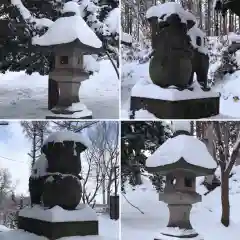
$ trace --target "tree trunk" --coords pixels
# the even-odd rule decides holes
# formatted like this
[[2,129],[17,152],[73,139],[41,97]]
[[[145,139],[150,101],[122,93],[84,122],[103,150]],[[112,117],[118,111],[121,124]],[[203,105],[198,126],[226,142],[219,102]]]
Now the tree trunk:
[[221,221],[224,226],[228,227],[230,223],[230,213],[229,196],[229,177],[227,173],[222,170],[221,171],[221,191],[222,209],[222,214]]

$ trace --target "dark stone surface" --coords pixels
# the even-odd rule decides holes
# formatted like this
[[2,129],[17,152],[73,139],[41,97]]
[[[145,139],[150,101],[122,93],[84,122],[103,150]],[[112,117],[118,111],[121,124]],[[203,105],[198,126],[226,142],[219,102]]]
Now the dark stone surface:
[[80,173],[81,169],[81,160],[80,155],[85,149],[86,151],[86,146],[80,143],[81,142],[68,141],[64,141],[62,142],[49,142],[46,144],[42,146],[42,151],[46,156],[46,158],[48,162],[48,166],[47,171],[51,173],[55,173],[58,172],[64,174],[71,174],[75,176],[76,176]]
[[44,183],[46,178],[46,176],[37,178],[30,177],[29,180],[29,189],[31,201],[31,204],[41,204],[41,200],[44,187]]
[[196,73],[197,79],[197,80],[202,87],[205,88],[207,87],[208,79],[209,60],[209,56],[199,52],[198,52],[195,48],[193,52],[192,67],[192,73],[190,78],[189,85],[190,85],[193,83],[194,73]]
[[[48,161],[48,172],[52,172],[53,173],[57,172],[65,174],[70,174],[77,175],[80,173],[81,169],[80,153],[87,148],[83,144],[79,143],[74,143],[74,141],[64,141],[62,142],[49,142],[46,144],[42,146],[42,152],[45,154]],[[80,147],[80,149],[75,147],[75,144]],[[75,150],[77,154],[75,156],[74,152]]]
[[98,221],[89,221],[67,222],[57,222],[53,223],[19,216],[18,219],[18,228],[35,234],[40,236],[44,236],[48,238],[50,239],[48,240],[54,240],[62,237],[77,236],[98,235],[99,230],[98,229]]
[[220,114],[219,113],[219,97],[207,98],[198,99],[194,99],[175,101],[171,101],[156,99],[145,98],[139,97],[131,97],[131,102],[130,109],[132,112],[131,119],[134,119],[135,115],[135,111],[142,109],[146,110],[153,114],[160,119],[194,119],[205,118]]
[[50,78],[48,80],[48,110],[50,110],[57,105],[59,97],[59,92],[58,83],[54,80]]
[[153,56],[150,61],[149,70],[149,74],[151,79],[153,83],[161,87],[166,88],[172,85],[178,87],[182,89],[187,88],[192,71],[192,66],[193,48],[191,44],[191,40],[187,33],[189,27],[192,26],[181,22],[180,17],[176,14],[172,14],[164,21],[159,22],[158,18],[154,18],[150,19],[150,22],[152,30],[152,47],[154,51]]
[[169,174],[174,172],[174,169],[176,172],[176,169],[180,170],[180,169],[185,172],[191,173],[195,176],[203,176],[210,175],[214,173],[216,169],[210,169],[199,166],[194,165],[189,163],[182,157],[177,161],[166,165],[153,167],[146,167],[146,170],[151,173],[157,172],[163,176],[165,176]]
[[49,176],[55,180],[49,182],[47,178],[44,185],[44,186],[42,198],[43,200],[44,207],[48,207],[51,208],[57,205],[67,210],[73,210],[76,208],[80,201],[82,194],[82,189],[80,181],[75,177],[73,176],[64,176],[60,174],[56,174],[58,175]]

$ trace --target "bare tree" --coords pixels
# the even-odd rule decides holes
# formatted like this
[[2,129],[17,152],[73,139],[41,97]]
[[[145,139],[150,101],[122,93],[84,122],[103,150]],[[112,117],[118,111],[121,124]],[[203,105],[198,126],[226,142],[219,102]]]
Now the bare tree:
[[30,153],[27,154],[32,158],[31,167],[33,166],[36,160],[40,155],[41,147],[43,143],[44,139],[44,136],[50,132],[49,129],[49,124],[51,124],[47,121],[22,121],[21,124],[22,128],[23,126],[23,131],[27,137],[28,138],[32,141],[32,148]]
[[238,134],[237,132],[237,137],[234,144],[231,145],[230,139],[231,131],[230,133],[231,122],[219,122],[215,121],[217,122],[212,122],[213,127],[216,135],[217,141],[216,147],[217,151],[217,160],[221,170],[221,190],[222,210],[222,214],[221,221],[224,226],[229,226],[230,222],[230,215],[229,194],[229,177],[236,160],[240,146],[240,141],[239,122],[234,122],[236,123]]
[[92,128],[89,132],[89,137],[92,143],[91,149],[87,150],[85,155],[88,163],[91,161],[92,166],[92,170],[95,171],[92,175],[95,179],[96,185],[96,190],[102,190],[103,204],[109,204],[110,195],[113,190],[113,185],[115,181],[119,184],[118,178],[119,174],[118,170],[115,177],[115,170],[119,163],[119,126],[118,122],[99,122],[95,128]]

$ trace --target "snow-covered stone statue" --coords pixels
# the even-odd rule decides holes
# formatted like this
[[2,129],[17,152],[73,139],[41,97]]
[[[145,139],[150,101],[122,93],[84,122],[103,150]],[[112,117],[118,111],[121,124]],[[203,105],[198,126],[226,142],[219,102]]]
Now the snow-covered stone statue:
[[146,16],[150,23],[152,30],[152,47],[154,52],[149,64],[149,75],[154,84],[163,88],[166,88],[170,86],[175,86],[182,90],[188,87],[189,80],[191,75],[192,65],[191,67],[192,51],[192,47],[189,36],[188,37],[187,32],[195,23],[195,17],[189,13],[187,14],[183,8],[179,4],[171,2],[171,3],[162,4],[151,7],[147,12]]
[[155,238],[155,240],[176,239],[190,239],[201,240],[203,239],[193,228],[190,221],[190,212],[193,204],[201,201],[201,196],[196,191],[196,177],[201,176],[209,175],[213,173],[217,166],[216,162],[210,154],[204,143],[190,134],[190,122],[185,121],[184,124],[174,124],[174,135],[159,147],[146,161],[146,166],[148,171],[158,173],[166,177],[166,182],[164,192],[160,193],[159,200],[168,204],[169,212],[170,213],[169,220],[167,227],[161,230],[160,235]]
[[65,4],[62,11],[63,16],[55,21],[42,36],[35,36],[32,40],[32,44],[40,47],[44,52],[44,49],[53,51],[55,56],[54,64],[49,75],[50,82],[57,82],[57,84],[52,84],[56,90],[51,92],[57,92],[58,98],[54,97],[52,101],[49,104],[49,108],[53,114],[51,114],[46,118],[92,118],[92,112],[82,103],[80,103],[79,94],[79,89],[81,84],[84,80],[88,79],[90,74],[96,69],[96,61],[91,54],[96,54],[102,51],[102,43],[96,35],[83,19],[80,14],[80,7],[76,2],[70,1]]
[[80,204],[82,195],[81,176],[79,175],[81,171],[81,162],[80,155],[89,145],[88,139],[77,133],[65,131],[66,132],[57,132],[52,134],[47,138],[42,147],[42,154],[38,160],[34,164],[29,181],[29,188],[32,204],[33,205],[20,211],[18,225],[20,229],[53,239],[57,239],[61,237],[75,236],[98,235],[98,223],[96,213],[88,205]]
[[[208,76],[209,60],[205,34],[197,27],[197,21],[193,14],[188,11],[184,10],[180,4],[173,2],[168,2],[163,4],[159,4],[148,9],[146,16],[150,23],[152,35],[152,55],[149,65],[149,78],[140,79],[133,88],[131,94],[131,104],[130,109],[132,114],[130,117],[135,119],[135,112],[139,110],[146,110],[155,117],[161,119],[196,119],[219,115],[219,93],[212,92],[208,85]],[[193,81],[195,72],[197,76],[197,81]]]

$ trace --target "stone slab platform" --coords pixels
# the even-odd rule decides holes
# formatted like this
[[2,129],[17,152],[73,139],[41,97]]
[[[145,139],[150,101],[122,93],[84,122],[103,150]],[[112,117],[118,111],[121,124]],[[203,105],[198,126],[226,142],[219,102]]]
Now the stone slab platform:
[[98,221],[87,221],[65,222],[49,222],[36,219],[19,216],[18,221],[18,228],[37,235],[46,237],[50,240],[54,240],[62,237],[79,236],[98,235],[99,233],[99,226]]
[[202,98],[173,101],[167,100],[155,99],[140,97],[132,96],[131,99],[130,108],[131,114],[130,118],[133,119],[135,118],[135,112],[141,109],[146,110],[156,116],[156,118],[163,119],[195,119],[206,118],[220,114],[219,113],[219,102],[220,97]]
[[93,119],[93,117],[91,116],[79,117],[75,117],[77,118],[70,117],[66,115],[66,117],[62,115],[61,116],[55,115],[51,115],[53,116],[46,116],[46,119],[73,119],[71,120],[78,119]]

